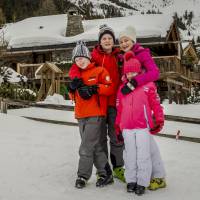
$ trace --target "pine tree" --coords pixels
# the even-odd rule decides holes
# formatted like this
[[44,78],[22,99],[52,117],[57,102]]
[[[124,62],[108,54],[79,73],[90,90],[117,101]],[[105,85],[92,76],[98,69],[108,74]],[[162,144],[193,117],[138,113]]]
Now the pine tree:
[[200,43],[200,36],[198,36],[197,39],[197,43]]
[[6,22],[5,19],[5,18],[2,8],[0,8],[0,27]]
[[44,0],[42,1],[41,1],[39,10],[34,13],[36,15],[44,16],[45,15],[51,15],[58,14],[58,12],[53,0]]

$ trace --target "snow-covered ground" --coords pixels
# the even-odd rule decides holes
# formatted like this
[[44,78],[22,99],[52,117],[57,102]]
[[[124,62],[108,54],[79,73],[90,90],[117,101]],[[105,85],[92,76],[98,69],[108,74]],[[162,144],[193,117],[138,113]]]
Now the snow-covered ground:
[[114,184],[104,188],[96,188],[95,183],[96,179],[95,170],[86,188],[80,191],[74,187],[78,160],[78,150],[80,139],[77,127],[70,127],[62,125],[56,125],[38,122],[7,114],[0,114],[0,156],[1,160],[0,173],[0,200],[61,200],[66,199],[81,200],[100,200],[104,199],[117,200],[130,199],[167,200],[171,199],[176,200],[195,200],[199,198],[200,194],[199,188],[200,182],[200,144],[158,137],[155,138],[160,148],[163,159],[165,163],[167,174],[167,188],[152,192],[148,191],[143,197],[138,197],[133,194],[127,194],[124,184],[115,180]]
[[[44,108],[40,108],[32,107],[30,108],[17,109],[13,110],[8,110],[8,113],[12,115],[20,116],[24,116],[37,118],[54,120],[68,122],[77,122],[75,118],[74,120],[74,115],[73,111],[56,110]],[[165,125],[161,133],[176,135],[179,129],[180,131],[180,135],[182,136],[195,137],[200,138],[199,125],[195,124],[181,123],[179,122],[165,121]],[[166,101],[163,105],[164,109],[164,113],[167,115],[181,116],[185,117],[200,118],[200,104],[190,104],[184,105],[170,104],[166,104]],[[43,102],[39,102],[41,103],[45,103],[56,104],[73,106],[74,105],[72,101],[68,100],[68,101],[64,100],[63,97],[61,99],[61,95],[57,95],[55,94],[52,96],[48,96],[48,98]]]

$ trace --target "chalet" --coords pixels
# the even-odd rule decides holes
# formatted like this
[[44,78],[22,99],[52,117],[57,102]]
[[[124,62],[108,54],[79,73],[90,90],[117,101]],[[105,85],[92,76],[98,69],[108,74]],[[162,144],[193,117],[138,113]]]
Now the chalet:
[[8,60],[20,73],[21,67],[19,66],[23,66],[23,74],[31,73],[30,79],[34,75],[39,63],[45,63],[46,61],[59,63],[64,61],[70,63],[72,50],[77,40],[84,39],[90,49],[98,42],[98,26],[105,23],[113,28],[117,38],[120,31],[128,25],[133,24],[137,31],[137,41],[145,47],[150,48],[155,61],[158,65],[160,69],[160,79],[157,81],[159,93],[162,99],[168,98],[170,103],[175,100],[178,103],[186,103],[186,99],[190,92],[193,83],[195,82],[199,83],[200,80],[199,73],[195,73],[195,68],[198,58],[195,49],[191,43],[188,43],[188,45],[182,44],[176,20],[165,15],[137,15],[125,17],[91,20],[82,20],[80,15],[75,11],[77,10],[71,11],[66,15],[60,15],[48,16],[29,18],[6,27],[1,30],[5,32],[5,39],[7,39],[8,44],[6,52],[3,59]]

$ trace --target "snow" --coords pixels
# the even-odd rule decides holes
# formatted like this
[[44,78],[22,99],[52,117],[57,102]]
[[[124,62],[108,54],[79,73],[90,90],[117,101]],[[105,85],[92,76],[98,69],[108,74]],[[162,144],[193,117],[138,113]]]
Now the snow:
[[9,25],[0,30],[0,34],[3,33],[6,41],[9,42],[8,47],[9,48],[29,47],[36,46],[51,45],[75,42],[82,39],[86,41],[97,41],[98,39],[99,26],[105,23],[112,27],[117,37],[118,37],[120,31],[130,24],[134,25],[137,31],[138,37],[162,37],[166,35],[174,18],[163,15],[136,15],[124,17],[108,18],[104,19],[88,20],[83,20],[84,33],[71,37],[65,37],[65,33],[67,24],[67,17],[66,13],[61,15],[54,15],[48,16],[34,17],[28,18],[23,20]]
[[77,127],[72,127],[61,125],[55,125],[37,122],[8,114],[0,114],[0,155],[1,159],[0,176],[0,186],[1,190],[0,199],[5,200],[59,200],[63,199],[84,200],[98,200],[107,199],[114,200],[118,199],[122,200],[129,199],[167,200],[171,199],[176,200],[195,200],[199,198],[200,173],[199,169],[200,163],[200,145],[196,143],[181,141],[159,137],[155,137],[160,149],[165,165],[167,173],[167,188],[153,192],[147,191],[145,195],[141,197],[137,197],[136,195],[127,193],[124,184],[115,179],[115,184],[102,188],[95,188],[96,179],[95,170],[85,189],[79,190],[74,187],[78,162],[78,150],[80,142],[80,138]]
[[189,47],[187,46],[191,43],[187,42],[182,42],[181,44],[184,51],[186,47]]
[[165,114],[168,115],[180,116],[187,117],[196,118],[200,118],[200,104],[187,104],[183,105],[179,104],[163,104]]
[[[48,95],[44,101],[37,102],[40,104],[42,103],[43,104],[53,104],[57,105],[55,104],[62,105],[66,105],[67,103],[67,102],[62,95],[55,93],[52,95]],[[73,105],[72,101],[67,101],[72,103],[69,104],[72,105]]]
[[[186,10],[189,12],[193,10],[194,16],[191,27],[188,27],[187,31],[180,31],[183,40],[189,40],[193,39],[193,35],[195,35],[195,40],[199,34],[200,36],[200,13],[199,9],[200,5],[200,0],[157,0],[153,1],[147,0],[129,0],[124,2],[139,10],[139,11],[130,10],[130,9],[121,8],[121,10],[127,17],[121,17],[92,20],[83,20],[84,33],[78,35],[73,37],[65,37],[65,35],[67,24],[67,14],[35,17],[28,18],[18,22],[7,24],[4,28],[0,30],[0,38],[3,37],[9,43],[7,48],[31,47],[35,46],[52,45],[75,42],[81,39],[88,41],[97,41],[99,25],[106,23],[114,29],[117,37],[118,37],[120,31],[125,27],[129,25],[134,25],[137,31],[138,37],[153,37],[166,36],[173,19],[174,13],[177,12],[179,16],[183,16]],[[101,2],[107,5],[113,5],[117,8],[120,8],[117,4],[104,0],[99,1],[93,0],[92,2],[94,6],[93,11],[102,15],[102,11],[99,7]],[[149,14],[140,15],[140,11],[145,13],[149,10],[161,11],[163,14]],[[74,0],[72,1],[78,6],[78,1]],[[191,36],[188,36],[188,31],[190,28]]]
[[4,66],[6,67],[3,67],[1,68],[3,73],[2,77],[0,74],[0,85],[3,81],[4,83],[3,77],[4,77],[8,76],[7,81],[11,83],[17,83],[21,81],[27,82],[25,81],[27,81],[27,77],[22,75],[18,73],[14,70],[11,68]]
[[[70,122],[77,123],[76,119],[74,119],[74,112],[72,111],[58,110],[54,110],[45,108],[29,107],[31,108],[16,109],[8,110],[9,115],[22,116],[31,117],[43,119],[56,120],[54,121]],[[195,124],[191,124],[178,122],[167,121],[166,119],[165,124],[165,125],[161,133],[173,135],[177,134],[178,130],[180,130],[180,135],[183,136],[200,138],[199,125]],[[200,119],[200,104],[190,104],[184,105],[170,104],[166,104],[166,102],[162,105],[164,109],[164,113],[167,115],[179,116],[196,118]],[[61,104],[59,105],[65,105],[74,106],[74,105],[73,101],[61,99],[64,98],[60,95],[56,94],[57,95],[47,97],[47,98],[44,102],[40,102],[38,103],[49,104],[58,104],[58,100],[60,99]],[[48,99],[52,99],[49,102]]]

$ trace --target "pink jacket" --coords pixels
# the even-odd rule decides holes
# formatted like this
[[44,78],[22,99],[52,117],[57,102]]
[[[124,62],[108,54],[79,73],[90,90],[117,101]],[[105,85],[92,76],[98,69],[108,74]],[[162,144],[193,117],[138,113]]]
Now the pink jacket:
[[155,121],[158,122],[164,121],[164,118],[163,109],[160,104],[160,100],[158,95],[157,92],[155,84],[152,82],[150,82],[142,86],[137,87],[134,91],[127,95],[123,95],[121,92],[121,88],[123,87],[124,83],[121,85],[118,91],[117,97],[117,101],[116,105],[117,109],[116,125],[120,127],[121,130],[126,129],[132,129],[153,128],[154,124],[152,114],[152,110],[155,117]]
[[[142,68],[144,68],[146,72],[141,74],[140,74],[134,78],[137,82],[138,86],[140,86],[146,84],[146,83],[155,81],[159,79],[159,69],[151,56],[150,51],[148,48],[143,48],[139,43],[135,43],[132,49],[136,57],[140,62],[142,66]],[[119,59],[120,60],[124,59],[123,58],[123,55],[121,54],[118,55]]]

